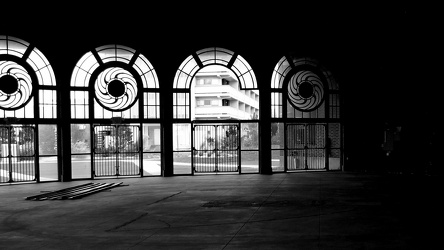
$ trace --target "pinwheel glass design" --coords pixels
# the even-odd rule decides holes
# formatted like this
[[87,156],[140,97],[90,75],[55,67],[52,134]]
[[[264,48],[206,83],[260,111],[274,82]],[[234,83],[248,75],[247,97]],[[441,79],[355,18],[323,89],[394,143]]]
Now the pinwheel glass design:
[[95,93],[96,99],[102,107],[111,111],[122,111],[128,109],[136,102],[137,98],[138,90],[137,83],[135,79],[131,73],[121,68],[117,67],[113,67],[106,69],[99,74],[95,82]]
[[27,104],[31,97],[33,88],[31,77],[28,73],[25,68],[14,62],[10,61],[0,61],[0,108],[7,110],[15,110],[20,108]]
[[300,111],[312,111],[319,107],[322,103],[324,99],[324,88],[321,79],[314,73],[310,71],[300,71],[293,75],[288,84],[288,99],[292,106],[296,109]]

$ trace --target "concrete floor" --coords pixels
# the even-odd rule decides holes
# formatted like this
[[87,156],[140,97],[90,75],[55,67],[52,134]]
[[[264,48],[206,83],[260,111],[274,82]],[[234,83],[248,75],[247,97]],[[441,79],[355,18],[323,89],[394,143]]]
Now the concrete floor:
[[399,176],[388,176],[360,173],[334,172],[313,172],[309,173],[285,173],[270,175],[218,175],[136,178],[95,180],[91,182],[124,182],[121,186],[75,200],[29,201],[25,197],[83,184],[92,181],[82,181],[11,185],[0,186],[0,249],[245,249],[434,249],[434,243],[440,243],[443,205],[439,202],[442,196],[438,196],[438,181],[431,177]]

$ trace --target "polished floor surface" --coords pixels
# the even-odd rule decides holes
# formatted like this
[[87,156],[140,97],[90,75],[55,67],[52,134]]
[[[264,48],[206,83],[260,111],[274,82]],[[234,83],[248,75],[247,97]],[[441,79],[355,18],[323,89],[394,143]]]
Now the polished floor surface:
[[[442,245],[442,194],[438,190],[442,186],[436,178],[424,176],[386,175],[340,172],[311,172],[307,173],[282,173],[270,175],[216,175],[105,179],[100,180],[11,185],[0,185],[0,249],[305,249],[435,249],[434,244]],[[24,198],[89,182],[124,182],[120,186],[77,199],[32,201]]]

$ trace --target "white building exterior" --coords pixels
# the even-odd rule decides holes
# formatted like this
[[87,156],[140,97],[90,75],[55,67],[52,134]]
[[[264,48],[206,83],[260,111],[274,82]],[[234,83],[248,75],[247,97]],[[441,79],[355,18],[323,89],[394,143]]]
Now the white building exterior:
[[222,66],[209,66],[200,70],[195,76],[192,82],[191,93],[191,120],[218,120],[223,119],[246,120],[259,118],[259,92],[256,90],[240,90],[237,78],[232,71]]

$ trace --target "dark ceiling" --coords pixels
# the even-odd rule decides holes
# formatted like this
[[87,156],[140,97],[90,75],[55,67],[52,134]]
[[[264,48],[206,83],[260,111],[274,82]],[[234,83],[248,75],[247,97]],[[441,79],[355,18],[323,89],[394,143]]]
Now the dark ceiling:
[[247,60],[256,71],[270,70],[284,54],[294,53],[298,55],[316,57],[336,75],[350,103],[358,102],[363,109],[357,116],[367,117],[369,111],[380,117],[401,120],[430,115],[436,112],[437,96],[435,90],[436,76],[433,64],[425,65],[436,52],[437,32],[431,32],[437,25],[437,18],[427,12],[433,7],[422,7],[406,4],[363,5],[335,4],[302,4],[296,1],[242,5],[238,2],[214,1],[197,4],[166,2],[159,4],[128,1],[116,2],[111,1],[98,4],[75,2],[54,5],[35,3],[22,10],[19,2],[8,3],[12,6],[3,8],[0,23],[0,33],[18,37],[33,44],[42,51],[54,67],[56,72],[70,73],[72,66],[86,51],[102,45],[114,43],[128,46],[141,51],[158,70],[166,69],[171,76],[183,60],[194,51],[213,46],[223,47],[239,53]]

